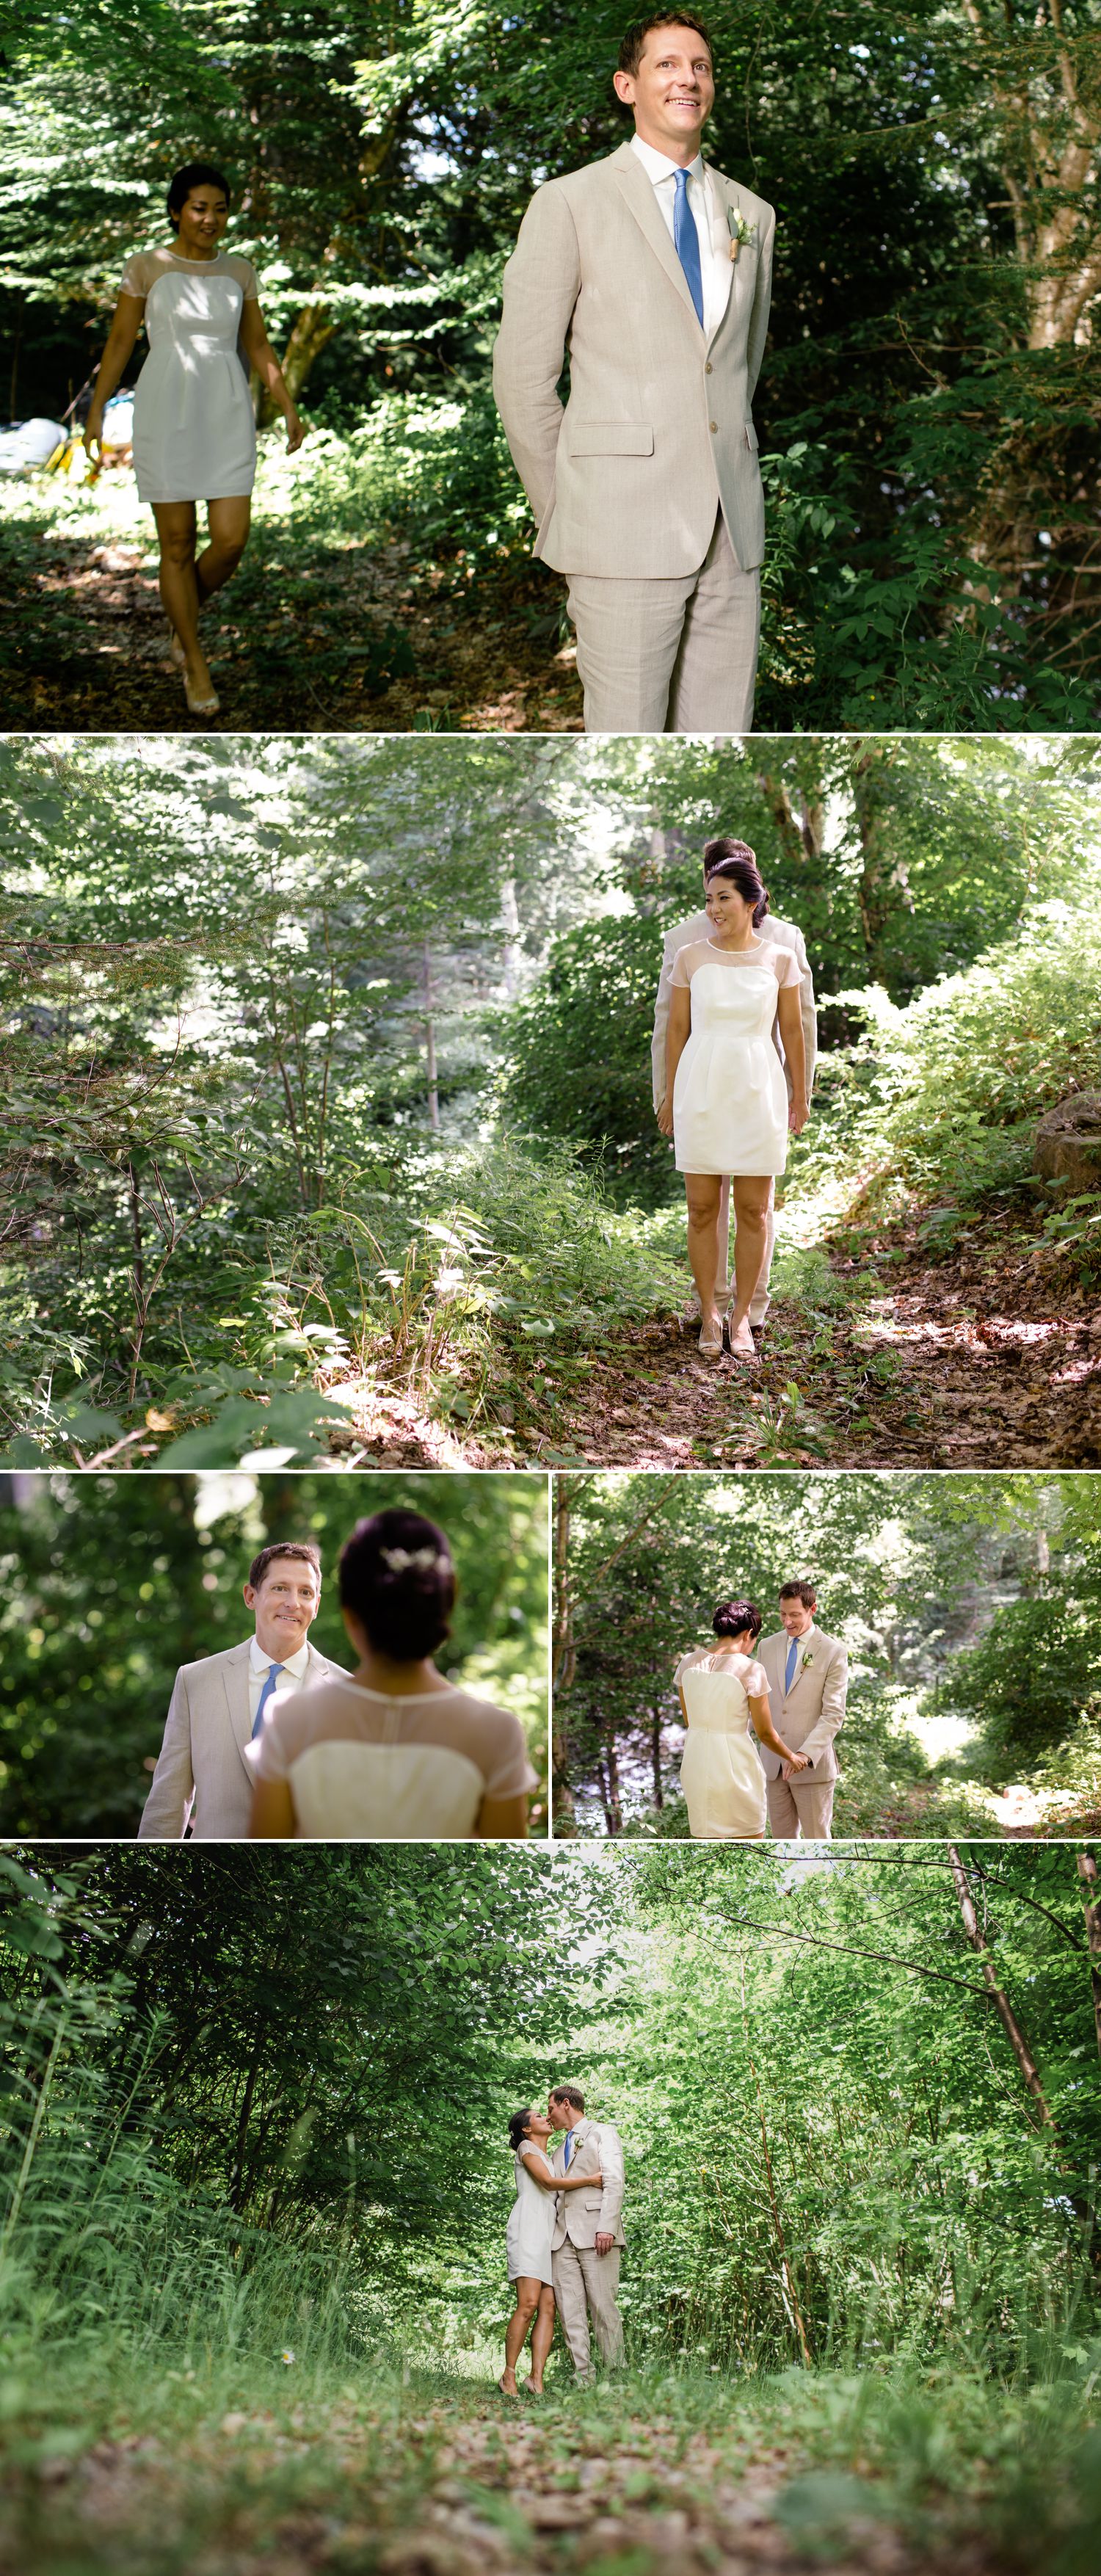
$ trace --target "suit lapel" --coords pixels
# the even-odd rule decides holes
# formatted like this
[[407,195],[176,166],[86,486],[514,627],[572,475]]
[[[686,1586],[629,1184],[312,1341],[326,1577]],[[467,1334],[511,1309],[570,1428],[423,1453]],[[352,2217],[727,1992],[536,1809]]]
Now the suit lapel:
[[716,215],[713,230],[713,241],[728,257],[731,283],[724,312],[714,332],[712,346],[748,300],[751,304],[757,266],[758,246],[756,238],[750,243],[743,243],[736,260],[729,261],[730,236],[727,215],[728,206],[741,210],[737,188],[724,181],[721,174],[705,165],[714,192]]
[[624,144],[609,160],[609,169],[629,209],[678,294],[697,329],[700,325],[685,274],[657,203],[652,183],[641,161],[628,144]]
[[238,1753],[251,1780],[252,1774],[244,1756],[251,1732],[248,1685],[250,1662],[250,1642],[241,1646],[228,1652],[222,1663],[221,1676],[225,1697],[227,1718]]

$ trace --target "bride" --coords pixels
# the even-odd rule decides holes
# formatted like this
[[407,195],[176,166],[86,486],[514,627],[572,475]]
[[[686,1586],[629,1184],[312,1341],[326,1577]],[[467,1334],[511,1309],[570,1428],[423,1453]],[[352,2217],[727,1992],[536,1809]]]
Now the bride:
[[748,1600],[722,1602],[714,1611],[715,1648],[691,1650],[676,1666],[675,1680],[688,1733],[680,1767],[692,1838],[744,1840],[763,1837],[766,1827],[766,1786],[764,1773],[749,1730],[783,1760],[788,1778],[810,1767],[777,1733],[771,1718],[767,1678],[754,1653],[763,1622],[761,1612]]
[[[706,845],[706,910],[712,934],[678,949],[672,971],[667,1029],[665,1089],[657,1117],[661,1132],[674,1138],[676,1167],[686,1183],[689,1255],[703,1323],[698,1347],[707,1357],[720,1358],[728,1332],[731,1356],[753,1362],[756,1357],[749,1317],[767,1260],[769,1210],[775,1179],[785,1171],[789,1133],[799,1135],[808,1117],[799,963],[791,948],[761,935],[769,897],[748,845],[721,841]],[[734,1294],[725,1319],[718,1312],[719,1225],[724,1175],[729,1175],[734,1225]],[[792,1087],[789,1104],[781,1059],[772,1040],[777,1026]]]
[[587,2184],[591,2190],[602,2183],[602,2173],[554,2174],[546,2153],[546,2142],[553,2132],[548,2118],[529,2107],[514,2114],[509,2123],[509,2141],[513,2150],[517,2196],[506,2227],[506,2248],[509,2279],[515,2290],[515,2307],[506,2332],[504,2373],[498,2383],[503,2395],[517,2397],[516,2364],[531,2329],[531,2371],[526,2387],[531,2394],[543,2393],[543,2373],[554,2335],[555,2307],[551,2268],[551,2241],[554,2227],[556,2194]]

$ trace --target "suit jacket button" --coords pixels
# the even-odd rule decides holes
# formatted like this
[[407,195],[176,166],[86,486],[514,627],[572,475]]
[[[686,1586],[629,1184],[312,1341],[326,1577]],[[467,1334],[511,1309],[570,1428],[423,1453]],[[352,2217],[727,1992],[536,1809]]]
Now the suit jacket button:
[[711,420],[709,426],[712,434],[717,434],[718,424]]
[[705,373],[709,375],[713,372],[712,362],[705,362]]

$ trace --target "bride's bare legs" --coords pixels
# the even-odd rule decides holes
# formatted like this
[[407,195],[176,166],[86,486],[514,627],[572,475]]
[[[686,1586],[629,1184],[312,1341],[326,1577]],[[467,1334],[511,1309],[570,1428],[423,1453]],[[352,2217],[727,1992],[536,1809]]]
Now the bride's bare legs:
[[750,1352],[754,1349],[748,1318],[751,1302],[759,1282],[767,1251],[767,1226],[771,1180],[767,1177],[735,1177],[731,1180],[731,1201],[735,1224],[734,1253],[735,1290],[730,1319],[730,1346]]
[[528,2384],[530,2391],[542,2394],[544,2369],[552,2346],[555,2328],[555,2304],[553,2288],[544,2285],[541,2291],[536,2318],[531,2337],[531,2372]]
[[192,502],[153,504],[160,545],[159,589],[165,612],[183,647],[188,682],[194,697],[213,695],[213,682],[198,639],[199,593],[195,569],[196,509]]
[[516,2303],[513,2315],[508,2322],[505,2341],[505,2369],[498,2384],[504,2394],[517,2395],[515,2369],[528,2333],[539,2307],[544,2285],[534,2276],[519,2276],[514,2283]]
[[251,507],[248,495],[209,501],[207,510],[208,542],[194,567],[200,606],[233,575],[239,564],[249,536]]
[[722,1183],[719,1176],[686,1174],[685,1182],[688,1217],[687,1235],[689,1257],[699,1302],[704,1332],[720,1328],[715,1299],[718,1270],[718,1222]]

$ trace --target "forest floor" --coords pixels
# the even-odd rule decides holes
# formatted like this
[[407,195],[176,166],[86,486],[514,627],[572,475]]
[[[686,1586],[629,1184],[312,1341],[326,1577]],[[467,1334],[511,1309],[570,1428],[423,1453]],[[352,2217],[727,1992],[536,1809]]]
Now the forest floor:
[[0,655],[8,728],[66,732],[581,731],[581,698],[572,643],[562,640],[563,583],[532,560],[514,559],[471,578],[463,567],[418,566],[408,542],[326,537],[279,510],[260,476],[251,543],[238,574],[205,612],[204,638],[222,708],[214,719],[191,717],[167,650],[151,515],[138,506],[129,476],[112,470],[95,486],[39,481],[0,493]]
[[536,2576],[754,2576],[832,2564],[851,2576],[909,2576],[921,2569],[970,2576],[1054,2565],[1053,2539],[1078,2540],[1080,2510],[1049,2454],[1046,2491],[1035,2438],[1021,2442],[1020,2408],[978,2426],[935,2428],[936,2398],[918,2398],[905,2438],[914,2453],[905,2463],[878,2437],[874,2402],[862,2430],[863,2380],[791,2371],[751,2388],[720,2379],[611,2384],[508,2406],[493,2388],[443,2376],[381,2389],[367,2378],[298,2404],[262,2391],[215,2411],[178,2371],[152,2378],[132,2418],[103,2398],[96,2417],[53,2424],[36,2401],[8,2417],[0,2564],[9,2576],[202,2576],[300,2576],[312,2569],[350,2576],[474,2576],[515,2569]]
[[853,1254],[797,1253],[776,1260],[773,1303],[756,1365],[700,1357],[696,1311],[636,1327],[629,1343],[589,1355],[581,1400],[563,1397],[547,1462],[671,1469],[697,1465],[901,1468],[1086,1467],[1101,1464],[1101,1321],[1096,1294],[1038,1255],[1039,1241],[1023,1236],[1019,1220],[975,1217],[968,1243],[950,1256],[931,1259],[917,1218]]

